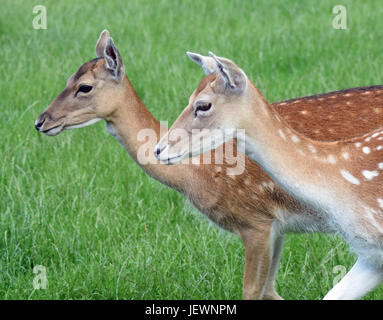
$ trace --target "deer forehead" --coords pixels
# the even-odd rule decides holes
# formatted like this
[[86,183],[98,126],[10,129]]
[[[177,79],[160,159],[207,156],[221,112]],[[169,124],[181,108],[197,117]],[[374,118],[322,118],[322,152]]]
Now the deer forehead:
[[199,100],[202,98],[209,99],[209,100],[213,99],[216,95],[216,94],[213,87],[209,84],[207,84],[206,87],[199,91],[196,90],[195,94],[194,98],[195,97],[194,101]]
[[194,93],[196,96],[203,91],[207,89],[211,89],[213,88],[213,84],[217,77],[217,75],[213,73],[204,77],[200,82],[197,88],[194,92]]
[[96,77],[96,75],[101,73],[99,72],[103,70],[104,63],[104,59],[102,58],[96,58],[84,64],[68,79],[67,84],[68,87],[80,82],[93,81]]

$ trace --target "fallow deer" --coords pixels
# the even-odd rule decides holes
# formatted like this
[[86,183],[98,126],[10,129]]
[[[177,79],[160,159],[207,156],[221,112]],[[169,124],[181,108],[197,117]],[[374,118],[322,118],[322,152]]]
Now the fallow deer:
[[[274,278],[277,270],[283,239],[283,234],[274,230],[273,221],[280,219],[281,213],[295,213],[303,215],[307,208],[292,198],[275,184],[256,164],[246,158],[244,173],[238,176],[228,175],[226,169],[232,165],[225,161],[222,165],[206,164],[179,165],[171,167],[158,163],[152,152],[148,155],[153,158],[145,164],[138,161],[137,152],[146,143],[150,151],[158,141],[138,141],[137,136],[144,129],[152,129],[159,138],[160,131],[167,132],[151,114],[137,95],[125,74],[124,65],[119,53],[107,31],[103,31],[97,43],[96,50],[97,58],[85,63],[67,82],[66,87],[35,122],[36,129],[48,135],[56,135],[66,129],[83,127],[94,123],[102,119],[106,121],[107,130],[120,141],[131,156],[145,172],[154,178],[184,194],[197,209],[224,228],[238,233],[244,241],[246,258],[243,295],[247,299],[276,299],[280,298],[274,289]],[[383,121],[383,85],[370,88],[360,88],[277,103],[272,106],[288,119],[293,126],[314,138],[331,140],[355,134],[361,134],[374,128]],[[349,114],[343,118],[337,117],[338,113],[345,114],[350,110]],[[315,127],[317,121],[323,125]],[[300,231],[312,231],[308,228]],[[360,111],[360,104],[365,107]],[[374,94],[364,95],[368,92]]]
[[[198,89],[191,96],[188,105],[156,147],[155,153],[160,160],[167,164],[177,163],[188,157],[196,156],[224,143],[228,132],[236,132],[237,145],[289,194],[312,210],[289,212],[285,210],[276,214],[277,218],[271,226],[276,234],[290,225],[312,229],[326,230],[340,234],[358,257],[356,263],[340,282],[326,295],[324,299],[357,299],[362,297],[383,281],[383,127],[353,138],[344,139],[340,136],[333,142],[317,141],[297,130],[273,109],[260,92],[242,70],[230,60],[216,56],[211,53],[206,57],[189,53],[190,57],[204,68],[208,75],[201,82]],[[174,130],[185,130],[177,139],[170,139]],[[375,95],[374,91],[366,90],[362,95]],[[335,114],[338,119],[349,115]],[[351,97],[350,92],[343,95]],[[238,129],[244,130],[240,135]]]

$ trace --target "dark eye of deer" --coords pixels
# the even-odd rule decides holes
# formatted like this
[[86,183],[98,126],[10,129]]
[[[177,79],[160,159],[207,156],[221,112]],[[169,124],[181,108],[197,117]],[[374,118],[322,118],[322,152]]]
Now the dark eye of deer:
[[79,89],[78,88],[78,92],[88,93],[89,92],[92,90],[92,86],[86,85],[81,85]]
[[205,105],[201,105],[197,106],[196,111],[207,111],[211,108],[212,104],[210,103],[209,103]]

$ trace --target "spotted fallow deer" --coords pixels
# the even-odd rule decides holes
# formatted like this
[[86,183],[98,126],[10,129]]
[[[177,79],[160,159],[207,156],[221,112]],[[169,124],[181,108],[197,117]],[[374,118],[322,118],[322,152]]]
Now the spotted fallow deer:
[[[383,127],[360,136],[328,142],[314,140],[310,135],[306,136],[298,131],[270,106],[260,92],[241,69],[228,59],[218,57],[211,53],[207,57],[189,53],[190,57],[204,68],[208,75],[201,82],[198,88],[190,97],[189,104],[155,148],[154,152],[161,161],[170,164],[177,163],[188,157],[196,156],[202,152],[206,152],[224,142],[228,132],[236,132],[237,145],[289,194],[312,210],[296,211],[281,210],[275,213],[276,217],[271,229],[277,234],[281,230],[298,228],[327,230],[339,233],[358,256],[357,262],[340,282],[326,295],[324,299],[358,299],[376,287],[383,279]],[[183,134],[176,139],[170,139],[174,130],[183,129]],[[374,91],[366,90],[362,95],[375,95]],[[341,94],[350,98],[353,93],[347,92]],[[335,113],[335,117],[342,117],[345,115]],[[328,97],[335,97],[340,93],[334,93]],[[250,189],[254,191],[256,187],[252,185]]]
[[[275,227],[275,222],[294,215],[303,216],[308,214],[306,207],[291,197],[274,183],[254,162],[245,159],[245,170],[243,174],[235,176],[228,175],[226,169],[231,165],[226,162],[218,166],[211,164],[182,164],[171,167],[159,163],[150,150],[149,155],[153,158],[145,164],[138,161],[137,152],[145,142],[151,151],[158,141],[139,141],[136,136],[144,129],[152,129],[159,137],[161,129],[167,132],[150,113],[139,98],[125,74],[121,57],[107,31],[103,31],[99,39],[96,48],[97,58],[86,63],[68,80],[65,88],[39,117],[35,123],[36,129],[48,135],[56,135],[66,129],[83,127],[104,119],[107,125],[107,130],[118,139],[141,168],[154,178],[187,196],[195,207],[223,228],[238,233],[244,241],[246,258],[243,293],[245,299],[276,299],[280,298],[274,289],[274,278],[276,273],[283,240],[283,233],[289,231],[312,231],[310,226],[306,224],[295,230],[289,220],[285,220],[283,231]],[[331,140],[363,133],[377,127],[377,123],[383,123],[383,86],[359,88],[277,103],[272,106],[296,128],[313,138]]]

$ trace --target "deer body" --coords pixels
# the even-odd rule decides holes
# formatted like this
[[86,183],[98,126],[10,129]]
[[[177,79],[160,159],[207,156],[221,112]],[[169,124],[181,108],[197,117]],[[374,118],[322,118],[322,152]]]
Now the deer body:
[[[66,129],[83,127],[105,119],[108,132],[122,144],[129,154],[145,172],[162,183],[175,189],[188,197],[195,207],[223,228],[239,234],[244,242],[246,259],[244,279],[244,298],[253,299],[276,299],[280,298],[274,289],[274,279],[277,269],[283,241],[283,234],[287,232],[298,232],[331,231],[319,214],[293,198],[275,184],[265,172],[255,163],[246,158],[241,158],[245,163],[245,172],[236,176],[227,174],[228,163],[224,157],[224,164],[179,164],[171,167],[159,163],[152,152],[148,153],[149,161],[145,163],[140,162],[137,155],[143,144],[147,144],[147,149],[152,150],[157,141],[139,141],[137,137],[141,130],[151,129],[158,138],[161,133],[166,131],[148,110],[138,96],[125,74],[121,58],[106,30],[101,35],[96,48],[97,58],[84,64],[69,80],[65,89],[40,116],[36,122],[36,129],[48,135],[55,135]],[[290,124],[314,138],[326,140],[337,139],[339,133],[345,136],[357,133],[361,134],[377,126],[374,121],[383,123],[383,91],[382,85],[371,88],[361,88],[278,103],[273,106],[288,118]],[[329,115],[353,108],[355,100],[365,106],[366,116],[358,122],[359,113],[355,113],[340,121],[334,116],[327,120]],[[326,123],[325,126],[312,129],[313,123],[302,127],[302,119],[311,119],[313,108],[324,108],[331,105],[335,107],[327,112],[321,111],[315,117]],[[373,95],[362,95],[366,92],[373,92]],[[345,130],[341,124],[349,124]],[[353,102],[348,106],[345,102]]]
[[[265,103],[252,103],[252,116],[247,118],[242,126],[246,131],[246,142],[239,140],[239,144],[243,144],[249,157],[257,162],[284,189],[293,196],[318,212],[329,222],[329,226],[336,227],[349,242],[354,243],[353,247],[361,254],[369,256],[368,249],[361,243],[367,242],[381,247],[383,238],[383,213],[378,191],[383,181],[379,178],[383,165],[382,143],[378,139],[383,135],[383,128],[359,138],[352,139],[348,141],[330,142],[320,142],[309,139],[294,130],[286,123]],[[383,251],[379,251],[379,255],[373,257],[383,266]],[[264,101],[255,88],[248,91],[256,93],[255,101]]]
[[[244,129],[246,134],[237,136],[238,146],[243,149],[250,158],[258,163],[264,171],[288,193],[312,210],[305,211],[304,216],[310,215],[312,219],[305,220],[308,225],[313,224],[314,229],[318,227],[341,234],[358,256],[357,262],[344,279],[330,291],[326,298],[331,299],[342,299],[360,298],[371,290],[383,280],[383,200],[381,195],[383,179],[383,127],[377,130],[356,138],[331,142],[316,141],[295,130],[273,110],[259,91],[241,70],[232,61],[212,55],[210,57],[192,56],[197,63],[215,67],[202,90],[193,94],[189,105],[156,147],[158,158],[169,164],[176,163],[185,157],[198,155],[202,151],[208,151],[201,142],[205,138],[214,138],[218,141],[219,130]],[[186,132],[185,137],[174,141],[168,140],[174,129],[184,128]],[[206,131],[195,132],[202,128]],[[197,140],[192,134],[197,134]],[[190,147],[189,139],[193,142]]]
[[383,280],[383,201],[381,196],[383,180],[383,145],[381,139],[383,132],[383,127],[361,137],[345,141],[331,142],[322,142],[314,141],[300,134],[279,118],[249,80],[249,96],[249,114],[239,126],[247,131],[245,140],[237,140],[246,150],[246,154],[255,161],[285,190],[295,198],[301,201],[320,214],[331,229],[339,232],[359,258],[358,262],[345,279],[325,297],[330,299],[349,298],[360,298]]

